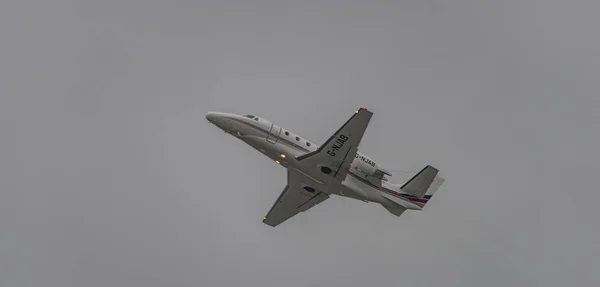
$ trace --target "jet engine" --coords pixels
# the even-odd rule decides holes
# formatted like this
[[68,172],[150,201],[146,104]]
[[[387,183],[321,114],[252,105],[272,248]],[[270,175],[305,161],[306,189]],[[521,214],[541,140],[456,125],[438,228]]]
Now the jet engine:
[[354,168],[366,176],[370,176],[386,181],[385,175],[392,176],[390,172],[381,167],[373,161],[363,156],[357,156],[354,162]]

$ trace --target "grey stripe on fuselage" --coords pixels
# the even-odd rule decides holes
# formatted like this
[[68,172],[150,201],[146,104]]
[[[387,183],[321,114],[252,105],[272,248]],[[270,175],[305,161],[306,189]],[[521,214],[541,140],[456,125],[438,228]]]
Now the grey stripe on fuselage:
[[[278,138],[278,141],[282,142],[293,148],[294,148],[303,152],[308,152],[311,151],[297,144],[286,139],[281,137],[281,133]],[[232,119],[234,120],[245,125],[261,132],[265,134],[265,138],[268,133],[270,132],[254,125],[238,119]]]

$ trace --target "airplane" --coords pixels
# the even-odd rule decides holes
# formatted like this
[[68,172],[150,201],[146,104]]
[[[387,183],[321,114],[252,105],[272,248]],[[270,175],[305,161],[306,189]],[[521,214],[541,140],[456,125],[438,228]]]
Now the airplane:
[[207,120],[225,132],[239,139],[287,169],[287,184],[263,219],[264,224],[275,227],[300,213],[308,210],[335,195],[368,202],[378,203],[395,216],[400,216],[406,210],[422,210],[445,180],[438,175],[439,170],[431,165],[426,166],[403,185],[391,183],[387,179],[393,175],[369,157],[357,150],[373,113],[365,108],[360,108],[330,137],[320,147],[313,143],[275,124],[264,118],[248,114],[241,115],[218,112],[208,112],[206,116]]

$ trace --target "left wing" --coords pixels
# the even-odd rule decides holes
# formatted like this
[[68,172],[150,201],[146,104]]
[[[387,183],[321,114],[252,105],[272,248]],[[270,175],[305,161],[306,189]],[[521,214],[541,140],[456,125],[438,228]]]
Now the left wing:
[[310,161],[320,168],[322,172],[328,174],[341,181],[345,179],[346,176],[358,150],[358,147],[373,114],[371,111],[361,108],[321,146],[315,151],[296,157],[298,161]]
[[274,227],[280,224],[299,213],[306,211],[329,198],[327,194],[320,191],[318,187],[314,187],[318,184],[311,179],[296,171],[288,169],[287,176],[288,183],[268,213],[264,218],[263,223],[268,225]]

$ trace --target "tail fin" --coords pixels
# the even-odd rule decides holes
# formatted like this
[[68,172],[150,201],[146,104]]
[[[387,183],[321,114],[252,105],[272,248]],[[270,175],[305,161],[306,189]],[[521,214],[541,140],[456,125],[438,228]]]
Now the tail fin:
[[399,217],[406,209],[421,210],[428,202],[446,179],[438,176],[439,170],[432,166],[428,165],[402,186],[393,184],[387,184],[388,188],[383,188],[381,195],[386,199],[380,203],[391,213]]
[[428,165],[400,188],[400,192],[405,194],[405,198],[423,208],[446,179],[438,176],[439,171],[437,168]]
[[424,168],[407,182],[403,185],[400,189],[405,192],[418,197],[423,197],[428,191],[432,185],[439,171],[439,170],[429,165]]

